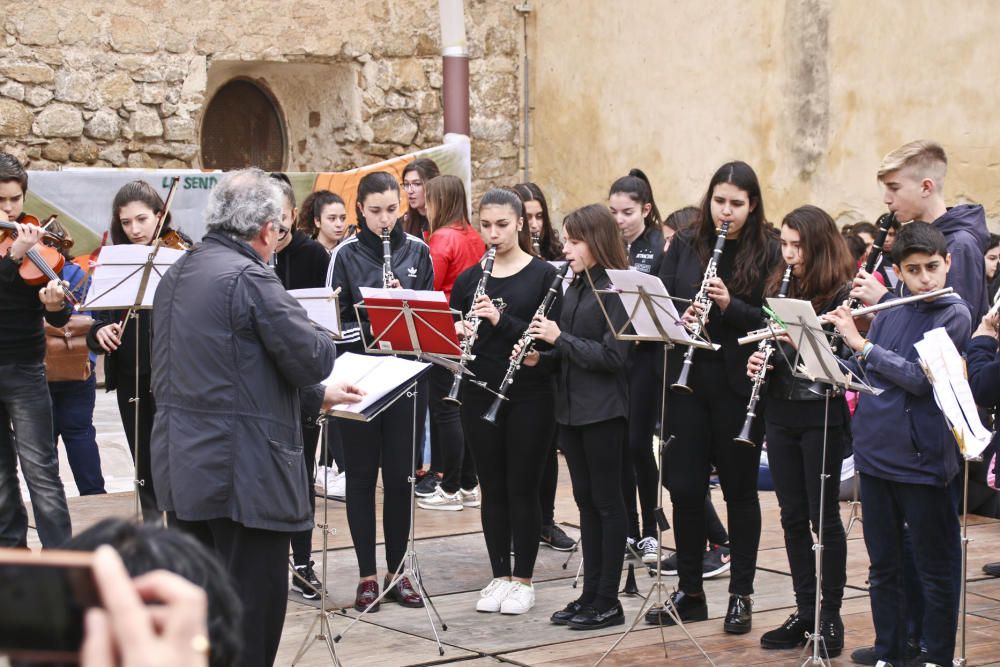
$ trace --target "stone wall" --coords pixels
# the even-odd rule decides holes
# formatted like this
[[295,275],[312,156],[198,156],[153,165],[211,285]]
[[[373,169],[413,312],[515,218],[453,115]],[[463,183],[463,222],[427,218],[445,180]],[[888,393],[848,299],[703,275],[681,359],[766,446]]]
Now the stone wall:
[[1000,13],[992,0],[875,3],[858,0],[804,0],[729,2],[637,0],[626,7],[596,1],[550,0],[537,3],[529,23],[531,101],[531,176],[548,194],[558,216],[580,205],[606,200],[609,184],[635,166],[649,173],[661,212],[698,202],[714,170],[727,160],[742,159],[754,166],[761,180],[768,217],[776,222],[792,208],[808,203],[819,205],[841,221],[873,218],[884,211],[875,171],[883,154],[910,140],[929,137],[942,143],[951,158],[945,193],[949,202],[975,201],[984,204],[993,225],[1000,221],[1000,145],[998,141],[1000,97]]
[[[300,0],[283,4],[254,0],[237,3],[162,3],[151,0],[132,0],[128,3],[6,0],[0,7],[0,148],[20,156],[31,169],[52,169],[60,166],[141,167],[200,167],[200,116],[215,90],[234,76],[249,77],[270,92],[281,110],[287,129],[287,170],[347,169],[442,142],[441,75],[438,2],[430,0],[385,3],[380,0]],[[471,114],[473,171],[479,190],[492,182],[514,182],[518,165],[521,20],[510,4],[490,0],[466,1],[466,21],[471,63]]]

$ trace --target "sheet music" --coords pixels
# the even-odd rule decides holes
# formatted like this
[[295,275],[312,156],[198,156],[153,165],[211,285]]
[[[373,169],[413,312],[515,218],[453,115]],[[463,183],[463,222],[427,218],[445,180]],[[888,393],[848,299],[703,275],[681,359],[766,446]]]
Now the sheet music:
[[340,334],[339,304],[337,299],[334,295],[334,290],[330,287],[323,287],[319,288],[309,288],[289,290],[289,294],[296,298],[305,309],[310,320],[336,335]]
[[619,291],[619,295],[627,313],[632,317],[631,322],[637,335],[660,338],[660,333],[653,318],[638,292],[640,287],[648,294],[656,316],[664,330],[672,340],[687,342],[697,341],[683,324],[680,316],[662,281],[657,276],[634,270],[617,270],[609,269],[607,273],[613,285],[614,290]]
[[392,356],[380,356],[345,353],[337,357],[331,374],[322,384],[329,385],[338,382],[347,382],[367,391],[366,395],[361,402],[354,404],[340,404],[332,407],[331,411],[362,413],[365,409],[410,381],[430,364]]
[[967,380],[964,361],[944,328],[940,327],[925,333],[923,339],[914,344],[934,391],[935,398],[955,436],[963,456],[967,458],[977,458],[989,444],[992,435],[982,423],[976,410],[974,398]]
[[[95,265],[96,267],[91,279],[86,301],[80,310],[101,310],[130,308],[134,305],[142,279],[145,265],[152,250],[152,246],[124,244],[102,247]],[[141,308],[152,308],[154,294],[161,277],[174,262],[185,254],[184,250],[161,247],[156,254],[143,297]]]
[[448,303],[447,298],[443,291],[416,290],[401,288],[375,288],[362,286],[360,289],[362,299],[378,298],[385,299],[398,299],[410,301],[441,302]]

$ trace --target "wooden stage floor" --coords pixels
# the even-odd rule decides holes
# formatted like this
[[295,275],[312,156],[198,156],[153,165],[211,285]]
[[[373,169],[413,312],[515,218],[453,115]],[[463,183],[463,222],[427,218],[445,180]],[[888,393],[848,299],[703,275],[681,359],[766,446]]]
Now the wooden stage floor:
[[[335,646],[344,665],[387,666],[459,663],[466,665],[592,665],[624,629],[583,633],[549,624],[547,616],[578,595],[572,584],[580,559],[575,553],[564,570],[566,555],[542,547],[536,570],[537,605],[528,615],[508,617],[474,612],[478,590],[490,580],[478,509],[459,512],[417,510],[417,551],[425,583],[449,629],[440,633],[445,655],[439,655],[426,612],[385,604],[380,612],[365,617]],[[724,634],[721,621],[727,600],[728,575],[706,582],[710,619],[687,627],[718,666],[802,665],[799,651],[763,651],[759,646],[760,634],[781,624],[794,606],[791,585],[774,494],[763,492],[763,529],[756,581],[754,630],[743,637]],[[968,561],[968,665],[1000,665],[1000,580],[983,575],[981,565],[1000,559],[1000,525],[995,521],[973,517],[968,533],[972,539]],[[603,664],[617,666],[644,664],[696,665],[709,664],[678,627],[661,631],[641,624]],[[342,610],[352,603],[357,572],[343,502],[329,501],[330,524],[337,530],[330,538],[327,576],[334,633],[342,631],[356,612]],[[850,665],[849,651],[874,641],[866,588],[867,558],[858,524],[849,535],[848,582],[843,611],[847,649],[831,663],[835,666]],[[317,606],[291,592],[277,665],[290,665],[317,614]],[[133,510],[130,492],[69,500],[76,532],[107,516],[129,516]],[[577,517],[563,461],[555,517],[575,538]],[[298,664],[308,666],[332,664],[326,647],[314,642]],[[630,621],[644,601],[636,596],[621,598]],[[318,530],[314,536],[315,559],[320,567],[322,538]],[[652,581],[643,572],[637,576],[641,593],[648,592]],[[726,519],[720,490],[712,493],[721,516]],[[665,534],[665,546],[672,546],[672,533]],[[677,579],[666,577],[666,585],[672,589]],[[849,511],[845,502],[841,509],[846,523]],[[385,567],[380,545],[378,562]]]

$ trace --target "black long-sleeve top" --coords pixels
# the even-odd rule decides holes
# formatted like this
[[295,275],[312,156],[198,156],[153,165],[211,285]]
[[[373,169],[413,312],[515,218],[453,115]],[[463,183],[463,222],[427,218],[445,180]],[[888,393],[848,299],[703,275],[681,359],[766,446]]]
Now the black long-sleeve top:
[[[139,309],[134,311],[137,316],[126,322],[119,347],[111,353],[106,353],[97,340],[96,335],[99,330],[113,323],[120,323],[126,314],[126,310],[106,310],[93,312],[95,321],[87,337],[87,345],[93,352],[104,355],[105,380],[106,390],[110,392],[123,385],[130,386],[136,377],[148,377],[151,373],[151,311]],[[139,347],[138,365],[136,361],[136,350],[137,340]]]
[[[611,283],[603,267],[593,267],[589,272],[593,287],[585,274],[576,275],[565,293],[559,323],[561,333],[551,351],[542,354],[543,366],[558,361],[559,369],[556,388],[556,422],[563,425],[582,426],[628,415],[628,383],[625,370],[629,342],[616,339],[605,317],[593,288],[606,289]],[[616,330],[624,326],[628,316],[619,298],[600,295],[601,300]]]
[[[552,265],[534,256],[527,265],[515,274],[501,278],[491,276],[486,285],[486,294],[494,300],[502,299],[501,315],[495,327],[486,319],[480,321],[477,339],[472,351],[476,358],[467,365],[479,381],[485,381],[492,390],[497,391],[508,368],[510,355],[514,345],[524,333],[557,273]],[[521,366],[506,396],[512,401],[525,400],[554,391],[554,382],[551,368]],[[477,263],[460,274],[453,285],[450,306],[466,315],[470,310],[475,292],[483,273],[482,266]],[[561,299],[557,295],[546,317],[558,321],[561,311]],[[482,392],[480,388],[470,382],[463,382],[463,391]],[[534,348],[541,352],[552,348],[539,340]]]
[[[19,275],[19,265],[5,255],[0,259],[0,365],[16,363],[42,363],[45,355],[45,339],[43,319],[53,326],[60,327],[66,324],[72,311],[71,307],[66,303],[61,311],[49,312],[39,299],[40,286],[27,285]],[[24,262],[31,261],[25,256]]]

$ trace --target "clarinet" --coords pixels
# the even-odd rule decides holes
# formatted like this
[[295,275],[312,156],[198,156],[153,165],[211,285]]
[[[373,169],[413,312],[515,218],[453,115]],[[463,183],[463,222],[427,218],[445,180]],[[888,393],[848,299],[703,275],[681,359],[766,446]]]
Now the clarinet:
[[532,233],[531,238],[532,247],[535,254],[540,257],[541,256],[540,241],[540,234]]
[[[894,213],[890,212],[881,216],[877,222],[878,232],[871,249],[867,260],[864,267],[865,272],[871,274],[879,266],[883,253],[883,245],[888,234],[889,230],[895,219]],[[855,298],[851,298],[849,302],[849,307],[853,310],[862,306],[860,299]]]
[[[768,363],[775,350],[775,344],[772,338],[765,338],[758,343],[758,351],[764,354],[763,364],[753,377],[752,382],[752,392],[748,403],[745,421],[739,435],[734,438],[735,443],[751,446],[756,446],[750,438],[750,430],[756,415],[756,410],[767,372]],[[787,296],[792,273],[792,265],[788,265],[783,275],[777,298],[783,298]]]
[[[709,282],[717,276],[717,265],[722,254],[729,227],[731,221],[723,221],[719,230],[714,248],[705,271],[701,286],[691,303],[703,306],[697,322],[687,327],[693,336],[699,336],[706,325],[707,317],[713,302],[708,295]],[[693,390],[688,384],[690,371],[693,361],[694,346],[689,346],[684,356],[683,365],[677,381],[671,385],[671,391],[687,395],[693,394]]]
[[[490,408],[481,418],[488,422],[495,425],[498,412],[503,400],[507,400],[506,395],[517,371],[521,366],[524,359],[532,350],[534,345],[534,338],[526,332],[519,338],[520,352],[511,359],[494,401]],[[545,296],[533,316],[546,316],[557,294],[569,267],[569,261],[562,266],[553,280]]]
[[491,275],[496,253],[496,246],[492,244],[487,252],[483,270],[483,274],[478,284],[472,299],[472,305],[464,320],[467,329],[472,329],[470,333],[464,338],[461,345],[462,355],[460,362],[463,369],[455,372],[452,386],[447,396],[441,400],[460,406],[461,402],[458,397],[460,388],[464,373],[465,363],[471,356],[477,337],[480,321],[480,317],[474,314],[475,305],[479,298],[486,295],[486,285]]
[[390,232],[389,227],[387,226],[382,229],[381,236],[383,251],[383,271],[382,275],[383,281],[383,288],[387,289],[391,287],[391,283],[395,280],[391,266],[391,255]]

